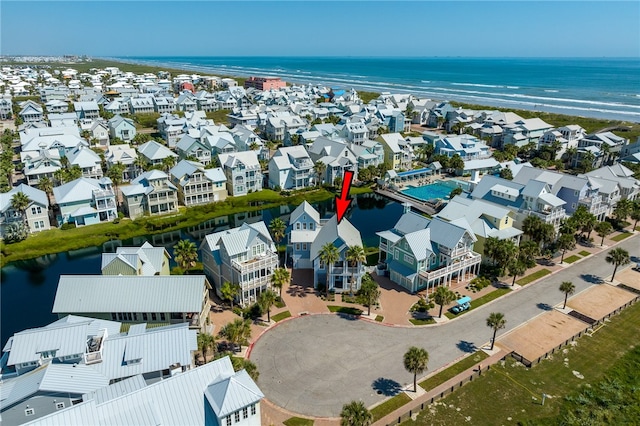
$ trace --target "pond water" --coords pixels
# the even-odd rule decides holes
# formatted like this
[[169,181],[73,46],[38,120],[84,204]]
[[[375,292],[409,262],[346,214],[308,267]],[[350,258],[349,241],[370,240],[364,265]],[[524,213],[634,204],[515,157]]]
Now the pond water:
[[[117,246],[139,246],[148,241],[155,246],[164,246],[172,256],[174,246],[180,239],[190,239],[198,245],[205,235],[222,230],[239,226],[244,222],[257,222],[262,220],[268,225],[273,218],[279,217],[288,224],[289,216],[296,206],[285,206],[277,208],[238,214],[211,219],[198,225],[171,232],[106,243],[101,247],[93,247],[70,252],[53,254],[35,259],[10,263],[1,269],[0,303],[1,317],[0,342],[4,345],[7,339],[16,332],[24,329],[43,326],[55,320],[56,316],[51,313],[59,276],[65,274],[100,274],[101,252],[114,252]],[[363,194],[355,197],[352,208],[346,216],[360,232],[365,246],[378,246],[378,237],[374,234],[379,231],[392,228],[402,213],[402,205],[373,194]],[[323,218],[333,215],[335,211],[334,200],[313,204]]]

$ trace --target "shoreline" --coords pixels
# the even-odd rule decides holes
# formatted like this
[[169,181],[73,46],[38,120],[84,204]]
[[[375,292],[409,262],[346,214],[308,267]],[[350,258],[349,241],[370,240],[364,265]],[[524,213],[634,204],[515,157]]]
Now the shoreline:
[[[536,102],[524,100],[528,96],[524,95],[505,94],[506,98],[510,96],[515,99],[501,99],[477,95],[482,92],[472,92],[465,94],[443,96],[428,89],[401,83],[379,82],[375,84],[367,81],[359,82],[340,78],[302,74],[298,78],[290,76],[293,71],[284,70],[274,71],[266,71],[258,69],[252,73],[248,67],[238,67],[210,66],[167,61],[105,57],[93,59],[112,61],[132,65],[142,65],[152,67],[176,69],[210,75],[229,77],[242,80],[248,77],[257,75],[281,77],[286,82],[298,84],[306,84],[330,86],[333,84],[358,90],[380,93],[385,92],[393,93],[410,94],[438,101],[444,101],[470,105],[482,106],[486,109],[505,109],[511,111],[521,110],[539,114],[555,114],[603,120],[640,123],[640,112],[608,110],[586,106],[582,108],[563,105],[550,105],[545,103],[557,99],[550,97],[540,97]],[[591,101],[576,99],[575,103],[584,103],[588,105]],[[640,108],[640,106],[630,105],[631,108]],[[575,114],[566,111],[575,110]],[[556,92],[552,90],[550,94]]]

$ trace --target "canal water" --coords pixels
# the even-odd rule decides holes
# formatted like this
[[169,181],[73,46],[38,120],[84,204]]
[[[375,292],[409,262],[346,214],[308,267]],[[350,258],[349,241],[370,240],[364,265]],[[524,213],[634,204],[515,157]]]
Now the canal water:
[[[13,262],[3,267],[0,273],[0,299],[1,317],[0,342],[4,345],[9,337],[18,331],[30,328],[43,326],[55,320],[56,316],[51,313],[59,276],[65,274],[80,274],[99,275],[101,271],[101,252],[115,252],[117,246],[139,246],[148,240],[153,246],[164,246],[173,257],[173,246],[182,239],[192,240],[198,245],[207,234],[240,226],[244,222],[254,223],[262,220],[268,225],[273,218],[280,217],[286,224],[295,206],[285,206],[277,208],[238,214],[211,219],[198,225],[171,232],[126,240],[109,242],[100,247],[94,247],[63,253],[54,254],[30,260]],[[378,246],[378,238],[374,233],[392,228],[402,213],[402,205],[370,193],[356,196],[346,217],[360,231],[365,247]],[[335,211],[334,200],[313,204],[323,218],[331,216]]]

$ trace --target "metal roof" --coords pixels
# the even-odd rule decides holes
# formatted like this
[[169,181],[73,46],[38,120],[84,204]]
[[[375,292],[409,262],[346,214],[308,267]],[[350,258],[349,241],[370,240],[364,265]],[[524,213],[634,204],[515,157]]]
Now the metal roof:
[[318,257],[320,251],[323,245],[330,243],[335,243],[338,239],[342,240],[347,247],[358,246],[363,247],[363,245],[360,232],[344,217],[338,225],[336,214],[323,225],[314,241],[311,245],[310,254],[310,259],[314,259]]
[[36,188],[31,187],[25,184],[21,184],[11,189],[9,192],[0,194],[0,212],[4,212],[11,207],[11,202],[12,198],[16,193],[21,192],[28,196],[31,201],[29,205],[30,207],[32,203],[35,203],[48,208],[49,205],[48,198],[45,192],[40,190]]
[[80,201],[87,201],[93,199],[93,190],[105,190],[100,184],[99,180],[91,178],[82,177],[52,189],[56,200],[59,204],[65,204]]
[[168,276],[105,276],[83,275],[61,275],[59,280],[52,313],[96,313],[131,312],[200,312],[202,308],[203,294],[206,283],[206,277],[202,275]]
[[256,385],[244,369],[233,375],[208,386],[205,392],[205,396],[211,407],[219,418],[225,417],[243,408],[258,402],[265,396]]
[[142,375],[136,375],[129,378],[101,388],[89,393],[85,393],[83,396],[83,401],[95,400],[97,404],[100,404],[143,388],[147,385]]
[[318,212],[314,207],[305,200],[299,205],[294,210],[290,215],[289,223],[291,224],[298,220],[299,217],[303,214],[307,214],[316,224],[320,224],[320,217]]

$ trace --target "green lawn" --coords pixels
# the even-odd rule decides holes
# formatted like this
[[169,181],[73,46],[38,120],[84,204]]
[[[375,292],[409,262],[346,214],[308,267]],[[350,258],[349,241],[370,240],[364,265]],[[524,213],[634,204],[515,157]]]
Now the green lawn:
[[629,237],[633,235],[634,234],[630,233],[624,232],[626,233],[622,233],[610,238],[612,240],[618,242]]
[[277,300],[276,298],[275,304],[276,308],[282,308],[286,306],[286,304],[282,298],[281,300],[280,296]]
[[551,271],[550,271],[546,269],[541,269],[516,281],[517,284],[521,285],[525,285],[545,276],[551,274]]
[[276,322],[278,322],[284,319],[291,317],[291,315],[290,311],[284,311],[282,312],[271,316],[271,319]]
[[313,426],[314,422],[314,420],[297,417],[292,417],[287,420],[283,422],[286,426]]
[[[566,402],[565,398],[582,390],[587,391],[603,377],[606,371],[614,366],[616,362],[637,346],[637,325],[640,321],[640,304],[635,304],[616,316],[592,336],[584,336],[576,341],[575,346],[569,346],[532,368],[527,368],[510,358],[493,366],[489,372],[458,389],[451,395],[422,412],[414,423],[418,425],[440,425],[444,426],[462,424],[484,425],[509,424],[515,425],[534,421],[552,425],[559,424],[556,417]],[[616,424],[615,418],[606,422],[588,421],[582,424]],[[544,406],[540,402],[542,393],[548,394]],[[637,404],[637,385],[634,400],[628,402]],[[637,376],[637,368],[633,371]]]
[[380,315],[377,315],[375,319],[376,322],[382,322],[384,320],[384,316]]
[[421,319],[416,318],[412,318],[408,320],[414,325],[423,325],[434,324],[436,323],[435,319],[431,318],[419,318]]
[[476,352],[468,356],[456,363],[419,383],[419,386],[428,391],[444,383],[464,371],[488,357],[488,355],[483,351],[476,351]]
[[585,250],[581,251],[578,254],[584,257],[591,255],[591,253]]
[[564,263],[568,263],[570,264],[575,262],[580,259],[581,259],[581,257],[577,255],[573,255],[564,259]]
[[346,307],[330,305],[329,304],[328,308],[331,312],[336,313],[340,313],[345,314],[354,315],[358,316],[362,314],[363,310],[351,307]]
[[370,411],[373,417],[374,422],[389,414],[404,405],[411,401],[411,398],[404,393],[401,393],[375,407]]
[[456,318],[456,317],[461,315],[487,303],[500,297],[512,291],[510,287],[501,287],[477,299],[471,301],[470,305],[471,305],[470,309],[462,312],[457,315],[449,311],[445,312],[445,316],[450,319]]

